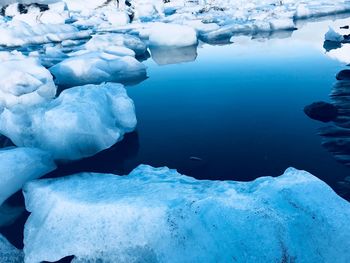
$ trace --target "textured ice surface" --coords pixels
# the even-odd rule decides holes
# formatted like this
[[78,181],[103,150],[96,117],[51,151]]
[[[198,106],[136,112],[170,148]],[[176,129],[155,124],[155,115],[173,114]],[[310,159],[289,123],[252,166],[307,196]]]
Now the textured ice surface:
[[54,163],[50,154],[41,150],[32,148],[20,148],[4,148],[0,149],[0,205],[9,197],[16,192],[21,189],[24,184],[28,181],[38,178],[50,172],[56,168]]
[[136,125],[136,119],[133,101],[127,95],[125,90],[121,84],[106,83],[99,85],[89,85],[71,88],[63,91],[58,98],[39,106],[28,109],[24,107],[18,107],[14,110],[5,109],[0,116],[0,132],[11,139],[15,145],[20,146],[35,147],[51,152],[55,159],[79,159],[84,157],[91,156],[102,150],[107,149],[123,138],[124,133],[132,131]]
[[110,53],[113,53],[113,48],[118,47],[125,47],[134,51],[137,56],[143,55],[146,51],[146,46],[138,37],[127,34],[120,34],[110,33],[112,34],[95,35],[86,43],[85,48],[91,51],[102,51]]
[[124,82],[133,81],[136,79],[146,79],[146,70],[145,66],[133,57],[129,56],[119,56],[108,53],[98,51],[92,52],[88,52],[82,51],[82,54],[75,55],[57,64],[50,68],[51,73],[56,77],[56,83],[65,86],[74,86],[88,84],[99,84],[106,81],[119,82]]
[[283,262],[330,262],[347,263],[350,259],[350,229],[348,224],[350,217],[350,204],[335,194],[329,186],[307,172],[289,169],[281,176],[276,178],[268,177],[260,178],[252,182],[244,183],[229,181],[201,181],[181,175],[174,170],[141,165],[127,176],[119,176],[108,174],[91,174],[85,173],[63,178],[32,181],[25,185],[24,192],[27,209],[32,212],[25,226],[24,250],[27,263],[57,260],[65,256],[76,255],[76,262]]
[[56,88],[52,76],[48,70],[42,66],[38,60],[34,58],[28,58],[19,53],[0,52],[0,114],[2,107],[11,108],[20,105],[30,106],[42,103],[53,98],[56,93]]
[[23,252],[17,249],[13,246],[0,234],[0,258],[2,263],[22,263],[24,257]]

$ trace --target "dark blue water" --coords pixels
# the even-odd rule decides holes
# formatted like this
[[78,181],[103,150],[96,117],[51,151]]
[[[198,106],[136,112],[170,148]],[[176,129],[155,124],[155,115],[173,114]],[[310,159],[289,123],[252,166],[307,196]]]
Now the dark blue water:
[[[145,61],[149,78],[138,85],[128,87],[128,94],[135,101],[138,124],[136,131],[126,135],[123,141],[93,157],[69,164],[61,164],[57,170],[46,177],[56,177],[86,171],[122,174],[127,174],[139,164],[147,164],[155,166],[166,166],[177,169],[181,173],[200,179],[232,180],[249,181],[261,176],[277,176],[283,173],[286,168],[291,167],[306,170],[323,180],[345,198],[350,199],[349,193],[339,188],[338,182],[350,175],[349,167],[337,161],[333,154],[321,145],[322,138],[317,133],[325,124],[310,119],[303,112],[304,107],[316,101],[330,101],[330,94],[336,82],[335,75],[350,62],[350,53],[346,53],[350,45],[327,53],[323,47],[323,37],[330,25],[339,26],[350,23],[350,19],[310,23],[289,35],[274,35],[272,39],[260,38],[252,40],[244,37],[234,38],[232,45],[214,46],[203,44],[199,47],[173,51],[151,50],[153,57]],[[13,226],[0,229],[12,243],[21,246],[23,225],[26,215],[22,215]],[[23,204],[20,193],[10,199],[11,204]]]
[[[315,101],[330,101],[329,95],[336,81],[335,74],[346,67],[346,63],[330,57],[333,53],[325,53],[323,46],[323,37],[331,20],[306,25],[287,38],[263,39],[250,40],[240,37],[232,45],[218,46],[203,45],[197,49],[174,52],[157,52],[155,60],[159,63],[195,60],[191,62],[163,65],[158,65],[152,58],[146,61],[149,78],[136,86],[128,87],[128,94],[135,102],[138,121],[137,132],[126,136],[123,142],[108,150],[92,158],[61,167],[61,168],[49,176],[57,176],[83,171],[108,172],[127,174],[139,164],[143,163],[155,166],[167,166],[187,175],[202,179],[236,180],[249,181],[261,176],[276,176],[282,174],[290,166],[309,171],[336,189],[338,182],[350,174],[349,168],[335,160],[332,154],[321,145],[321,138],[316,133],[324,124],[309,119],[303,112],[305,106]],[[344,25],[350,20],[337,20],[336,25]]]

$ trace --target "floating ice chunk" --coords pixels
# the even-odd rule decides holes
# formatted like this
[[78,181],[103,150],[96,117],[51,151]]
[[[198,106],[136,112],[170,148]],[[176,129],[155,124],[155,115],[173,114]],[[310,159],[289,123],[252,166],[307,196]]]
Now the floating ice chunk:
[[328,31],[325,35],[325,39],[326,41],[337,42],[342,42],[344,39],[343,35],[342,35],[337,32],[335,32],[333,28],[329,27],[329,29]]
[[20,263],[24,262],[24,256],[23,252],[14,247],[13,245],[8,242],[8,240],[0,234],[0,258],[2,263]]
[[26,57],[19,53],[0,52],[0,106],[11,108],[18,105],[32,106],[44,102],[53,98],[56,93],[56,88],[52,76],[48,70],[42,66],[37,59]]
[[22,21],[14,20],[1,25],[0,30],[0,45],[7,46],[20,46],[28,44],[39,44],[51,42],[59,42],[68,39],[76,39],[83,38],[87,37],[91,35],[91,30],[86,30],[80,31],[72,25],[64,24],[57,25],[55,24],[39,24],[32,26]]
[[146,78],[146,70],[145,66],[133,57],[129,56],[124,56],[120,57],[115,55],[96,51],[98,52],[90,52],[68,58],[50,68],[51,73],[56,77],[56,83],[60,85],[68,87],[87,84],[99,84],[103,82],[132,82],[138,80],[142,80]]
[[159,23],[153,23],[149,31],[149,43],[151,46],[182,47],[196,45],[197,43],[197,38],[196,31],[191,27],[184,25],[173,24]]
[[350,204],[335,194],[329,186],[307,172],[289,169],[281,176],[276,178],[268,177],[260,178],[252,182],[244,183],[229,181],[202,181],[181,175],[175,171],[164,168],[157,168],[141,165],[127,176],[120,176],[104,174],[81,174],[63,178],[31,181],[24,188],[26,207],[31,214],[25,226],[24,236],[24,249],[26,262],[56,261],[68,255],[76,255],[76,262],[229,262],[233,259],[237,262],[333,262],[335,257],[339,263],[349,263],[350,229],[348,222],[350,217]]
[[127,34],[118,34],[110,33],[112,34],[95,35],[86,43],[85,47],[87,50],[94,51],[107,51],[116,46],[119,47],[125,47],[134,51],[137,56],[143,55],[146,51],[147,47],[146,46],[138,37]]
[[98,152],[110,147],[123,138],[124,133],[133,131],[136,125],[136,119],[133,101],[127,95],[125,90],[121,84],[106,83],[99,85],[88,85],[64,90],[57,99],[33,108],[28,109],[22,108],[17,108],[13,111],[5,109],[0,116],[0,132],[11,139],[14,144],[18,146],[26,146],[39,148],[51,152],[55,159],[78,159],[94,155]]
[[38,178],[50,172],[56,168],[54,163],[50,154],[41,150],[33,148],[4,148],[0,150],[0,205],[9,197],[16,192],[21,189],[24,184],[28,181]]

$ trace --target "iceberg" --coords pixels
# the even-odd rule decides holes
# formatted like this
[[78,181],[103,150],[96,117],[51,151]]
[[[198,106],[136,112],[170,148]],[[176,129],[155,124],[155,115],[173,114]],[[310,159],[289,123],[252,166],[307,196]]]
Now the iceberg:
[[1,262],[6,263],[20,263],[24,262],[24,257],[23,252],[19,250],[16,248],[11,244],[0,234],[0,254]]
[[146,77],[146,67],[132,56],[119,56],[114,54],[97,51],[92,52],[83,50],[82,51],[66,59],[50,68],[50,72],[56,77],[55,82],[59,85],[66,87],[69,87],[87,84],[99,84],[103,82],[121,82],[123,83],[134,82],[138,80],[144,80]]
[[11,53],[7,52],[0,52],[0,114],[2,107],[11,108],[19,105],[26,106],[31,106],[39,104],[52,99],[56,94],[56,87],[54,83],[53,78],[49,71],[41,65],[37,59],[28,57],[16,52]]
[[309,173],[291,168],[278,178],[264,177],[251,182],[217,181],[198,180],[180,174],[174,170],[141,165],[127,176],[119,176],[111,174],[101,174],[83,173],[62,178],[30,181],[24,188],[26,208],[31,213],[25,225],[24,236],[25,263],[48,261],[56,261],[68,255],[75,255],[74,262],[255,262],[332,262],[345,263],[349,262],[350,232],[349,222],[350,214],[350,204],[337,195],[330,187]]
[[107,83],[99,85],[89,85],[76,87],[65,90],[57,98],[39,106],[30,108],[18,107],[13,110],[5,109],[0,116],[0,132],[12,140],[15,145],[20,146],[33,147],[41,149],[51,153],[55,159],[70,160],[75,160],[94,155],[99,152],[110,147],[122,139],[125,133],[133,131],[136,125],[136,119],[134,105],[133,101],[127,96],[126,91],[121,84]]
[[41,150],[33,148],[20,148],[4,148],[0,149],[0,205],[9,197],[13,194],[20,190],[24,184],[28,181],[39,178],[48,173],[56,169],[56,167],[50,154]]

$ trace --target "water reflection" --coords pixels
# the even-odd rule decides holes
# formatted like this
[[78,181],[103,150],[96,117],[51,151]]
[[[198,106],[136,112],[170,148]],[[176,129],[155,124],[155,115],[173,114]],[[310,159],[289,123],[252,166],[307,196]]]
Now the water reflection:
[[[330,95],[331,103],[321,102],[316,102],[305,107],[304,111],[310,118],[325,122],[332,122],[332,124],[319,129],[319,134],[322,138],[322,144],[334,157],[337,161],[350,168],[350,79],[345,79],[338,77],[344,75],[346,71],[342,71],[337,74],[337,78],[343,80],[338,80],[334,85]],[[337,185],[341,188],[339,192],[345,196],[350,196],[350,178],[347,177]]]
[[178,64],[178,63],[191,62],[196,60],[197,56],[197,46],[195,45],[196,46],[191,46],[176,48],[153,47],[149,47],[152,55],[152,59],[159,65]]

